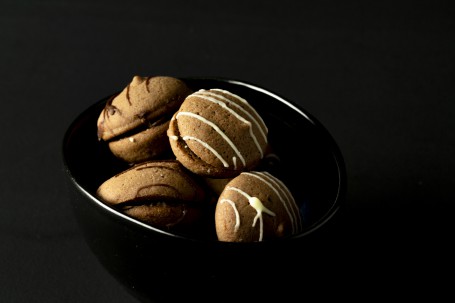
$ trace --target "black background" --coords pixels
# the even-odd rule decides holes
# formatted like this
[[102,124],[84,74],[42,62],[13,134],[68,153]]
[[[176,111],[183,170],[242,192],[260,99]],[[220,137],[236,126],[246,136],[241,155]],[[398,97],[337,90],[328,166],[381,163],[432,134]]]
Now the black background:
[[[65,130],[79,113],[102,98],[122,88],[136,75],[159,75],[233,78],[255,83],[297,103],[315,116],[330,131],[344,155],[348,178],[347,200],[342,212],[320,235],[333,243],[330,254],[345,264],[346,278],[339,282],[345,286],[347,299],[368,287],[365,301],[382,296],[386,298],[435,297],[450,295],[452,268],[453,214],[450,209],[455,200],[455,110],[454,75],[455,43],[453,2],[347,1],[329,2],[281,1],[142,1],[0,0],[0,143],[0,302],[137,302],[100,265],[86,245],[72,213],[67,195],[62,167],[61,144]],[[321,281],[322,293],[330,293],[330,288]]]

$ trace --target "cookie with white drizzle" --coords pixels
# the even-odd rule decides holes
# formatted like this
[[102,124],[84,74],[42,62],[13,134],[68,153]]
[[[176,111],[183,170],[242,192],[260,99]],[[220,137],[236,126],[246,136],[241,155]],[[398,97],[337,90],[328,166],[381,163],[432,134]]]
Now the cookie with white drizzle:
[[231,180],[225,187],[218,199],[215,211],[215,223],[216,233],[219,241],[232,242],[259,242],[297,234],[302,230],[302,221],[298,206],[291,192],[283,182],[268,172],[262,171],[251,171],[249,172],[244,172]]
[[202,89],[187,96],[179,109],[172,118],[167,132],[172,150],[177,159],[188,169],[194,173],[204,177],[221,178],[228,178],[236,176],[241,172],[254,169],[260,162],[264,155],[268,144],[267,140],[268,130],[262,118],[247,100],[231,92],[220,89],[212,89],[206,90]]

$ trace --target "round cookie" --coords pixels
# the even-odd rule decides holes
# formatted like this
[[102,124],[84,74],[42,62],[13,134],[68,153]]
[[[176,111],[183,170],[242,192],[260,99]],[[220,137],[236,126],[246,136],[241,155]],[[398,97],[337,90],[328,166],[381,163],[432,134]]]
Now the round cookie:
[[176,157],[187,169],[201,176],[216,178],[228,178],[233,177],[244,171],[251,170],[258,165],[266,150],[268,130],[263,120],[253,107],[244,99],[228,91],[219,89],[198,90],[185,98],[179,109],[171,119],[168,132],[169,141],[173,152]]
[[137,163],[155,158],[166,151],[170,151],[169,140],[167,136],[167,131],[170,119],[185,99],[192,91],[181,79],[165,76],[146,77],[134,76],[131,82],[118,94],[110,98],[101,112],[97,122],[98,138],[107,142],[112,153],[117,157],[129,163]]
[[232,242],[257,242],[280,238],[298,233],[302,230],[302,221],[298,207],[291,193],[282,181],[267,172],[252,171],[250,172],[244,172],[234,178],[226,185],[217,202],[215,212],[215,223],[216,233],[219,241]]
[[152,226],[166,230],[176,230],[189,232],[202,219],[207,203],[205,190],[191,174],[176,160],[154,160],[137,164],[105,181],[97,190],[96,195],[101,201],[127,215],[137,219]]

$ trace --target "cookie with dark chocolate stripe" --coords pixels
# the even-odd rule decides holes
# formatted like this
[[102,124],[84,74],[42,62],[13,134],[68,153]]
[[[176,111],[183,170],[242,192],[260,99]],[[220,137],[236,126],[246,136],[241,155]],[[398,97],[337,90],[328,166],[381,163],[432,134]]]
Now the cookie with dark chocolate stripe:
[[117,157],[129,163],[137,163],[156,158],[170,150],[170,146],[167,134],[170,119],[186,97],[193,92],[182,80],[173,77],[165,76],[146,77],[134,76],[131,82],[118,94],[113,96],[108,100],[97,121],[98,138],[107,142],[112,153]]
[[199,182],[196,177],[189,172],[176,160],[155,160],[140,163],[110,178],[100,185],[96,193],[97,197],[106,204],[127,215],[150,225],[168,231],[184,231],[189,233],[204,219],[204,215],[209,203],[205,188]]

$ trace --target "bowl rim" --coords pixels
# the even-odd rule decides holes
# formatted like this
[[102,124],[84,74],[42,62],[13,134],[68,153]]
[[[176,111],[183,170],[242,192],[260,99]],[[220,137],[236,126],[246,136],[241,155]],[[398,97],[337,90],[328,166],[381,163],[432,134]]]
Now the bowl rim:
[[330,132],[320,121],[298,104],[270,90],[251,82],[237,79],[231,79],[220,77],[175,77],[184,81],[212,81],[230,84],[244,87],[264,94],[282,103],[312,123],[318,130],[323,132],[325,139],[330,145],[330,151],[336,165],[338,174],[338,186],[336,195],[329,208],[321,217],[303,231],[297,234],[271,241],[253,242],[228,242],[213,240],[205,240],[174,233],[157,228],[126,215],[118,211],[107,205],[94,196],[77,181],[70,169],[66,154],[66,145],[70,137],[73,130],[80,119],[88,112],[89,112],[106,100],[114,95],[119,93],[119,91],[104,97],[83,110],[70,122],[64,133],[61,148],[61,154],[64,171],[71,184],[75,186],[78,191],[94,203],[94,205],[107,212],[114,217],[118,217],[127,222],[143,229],[148,232],[157,233],[161,235],[176,239],[198,243],[233,246],[242,245],[267,245],[271,242],[297,240],[312,234],[322,227],[338,213],[340,208],[344,203],[347,187],[346,167],[343,155],[337,143]]

